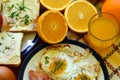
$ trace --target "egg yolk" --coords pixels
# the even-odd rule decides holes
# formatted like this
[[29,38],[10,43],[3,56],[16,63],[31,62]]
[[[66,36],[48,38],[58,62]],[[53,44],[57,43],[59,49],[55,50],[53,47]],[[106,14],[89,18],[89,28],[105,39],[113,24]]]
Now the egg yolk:
[[81,74],[83,75],[77,74],[79,75],[75,77],[74,80],[90,80],[89,76],[85,75],[87,74]]
[[56,75],[61,74],[66,68],[66,61],[65,60],[55,59],[54,61],[53,59],[53,63],[52,61],[49,67],[50,72]]
[[81,77],[81,75],[79,73],[78,76],[73,79],[76,80],[82,80]]

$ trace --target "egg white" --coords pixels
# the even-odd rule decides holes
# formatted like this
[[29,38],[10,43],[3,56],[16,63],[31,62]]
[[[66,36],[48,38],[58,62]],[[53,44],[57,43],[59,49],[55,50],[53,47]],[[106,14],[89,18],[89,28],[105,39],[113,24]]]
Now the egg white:
[[[46,51],[44,55],[41,57],[41,62],[40,60],[41,67],[45,73],[47,73],[50,78],[54,80],[75,80],[75,78],[79,75],[83,76],[82,75],[82,74],[89,75],[88,78],[89,76],[90,80],[96,80],[97,72],[95,70],[96,67],[94,65],[90,65],[88,61],[86,60],[83,59],[85,58],[80,58],[80,56],[73,56],[75,57],[67,55],[68,53],[64,51],[54,50],[49,50],[47,51]],[[56,57],[56,59],[65,60],[66,62],[66,66],[65,70],[61,73],[57,75],[53,73],[49,70],[49,67],[52,62]],[[47,58],[47,63],[46,61]],[[72,52],[71,54],[73,54]]]

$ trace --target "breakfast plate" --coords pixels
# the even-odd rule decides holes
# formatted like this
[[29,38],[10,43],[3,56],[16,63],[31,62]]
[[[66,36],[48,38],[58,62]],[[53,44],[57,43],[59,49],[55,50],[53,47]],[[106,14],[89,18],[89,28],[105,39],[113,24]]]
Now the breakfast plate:
[[[40,63],[40,60],[42,60],[42,57],[41,56],[43,56],[46,51],[46,50],[51,49],[52,46],[52,48],[59,51],[59,49],[54,48],[57,46],[57,47],[60,47],[60,46],[67,46],[68,47],[69,46],[70,47],[70,50],[72,50],[73,52],[79,52],[80,53],[80,55],[83,55],[86,54],[86,50],[88,50],[88,52],[90,52],[91,54],[88,54],[86,57],[85,56],[82,56],[80,59],[81,59],[80,62],[78,64],[76,63],[76,65],[75,66],[78,67],[76,65],[82,65],[81,67],[85,68],[83,66],[84,66],[84,64],[87,64],[87,65],[89,68],[87,68],[88,69],[90,68],[91,69],[96,65],[94,63],[99,63],[99,71],[97,72],[98,74],[97,74],[97,79],[96,79],[96,76],[95,76],[96,74],[94,74],[95,73],[95,71],[97,71],[97,70],[95,70],[95,69],[98,69],[96,68],[95,68],[93,73],[90,71],[90,75],[92,75],[93,77],[95,77],[94,80],[109,80],[109,75],[108,75],[108,72],[106,67],[102,59],[99,56],[94,50],[89,47],[88,46],[82,43],[76,41],[73,41],[73,40],[64,40],[63,42],[59,43],[60,44],[50,45],[50,44],[43,44],[43,45],[39,45],[38,47],[31,51],[31,53],[26,57],[26,59],[24,60],[23,64],[21,65],[20,72],[19,71],[18,80],[31,80],[29,79],[29,72],[30,70],[36,70],[36,68],[38,66],[38,63]],[[67,69],[69,72],[67,74],[62,73],[62,75],[64,74],[64,76],[66,75],[67,76],[69,77],[67,74],[75,75],[75,71],[74,71],[76,69],[78,70],[78,68],[76,68],[75,67],[73,68],[73,67],[70,67],[70,65],[72,65],[72,64],[70,64],[72,61],[71,61],[72,59],[71,58],[69,59],[69,58],[62,55],[61,58],[64,58],[67,61],[67,68],[64,68]],[[71,51],[65,50],[67,54],[67,52],[69,53],[69,52],[71,52]],[[82,62],[82,59],[85,59],[85,62]],[[93,80],[93,78],[90,78],[90,80]],[[74,80],[74,78],[73,79],[70,77],[70,79]],[[56,54],[52,54],[52,55],[50,54],[52,56],[52,55],[56,55]],[[59,80],[62,80],[63,78],[60,79]],[[41,63],[45,60],[43,60]],[[94,66],[91,66],[93,64]],[[55,80],[58,80],[58,79],[55,79]],[[78,55],[76,57],[78,57]],[[41,66],[43,65],[41,64]],[[84,73],[85,71],[83,71]],[[72,72],[74,72],[73,74]],[[64,80],[66,80],[65,78]],[[67,80],[69,80],[68,78]],[[62,50],[60,49],[60,50]],[[50,57],[50,58],[52,58]],[[84,69],[84,70],[86,70]],[[72,71],[72,70],[74,70]],[[89,74],[87,73],[87,74]],[[62,77],[60,76],[60,77]],[[59,56],[60,56],[60,55]],[[65,57],[65,58],[64,57]],[[83,58],[84,57],[84,58]],[[58,58],[57,58],[58,59]],[[69,65],[69,66],[68,65]],[[91,68],[90,67],[91,67]],[[70,69],[70,70],[69,69]],[[89,72],[89,71],[88,71]],[[71,72],[71,73],[70,73]],[[71,73],[72,73],[72,74]],[[85,73],[86,74],[86,73]],[[93,75],[92,75],[93,74]],[[94,76],[93,75],[94,75]],[[53,76],[54,77],[54,76]],[[53,79],[54,80],[54,79]]]
[[37,42],[38,42],[39,38],[38,34],[35,33],[37,32],[34,32],[30,33],[25,33],[23,39],[22,47],[21,52],[22,57],[23,56],[30,52],[30,50],[34,47]]

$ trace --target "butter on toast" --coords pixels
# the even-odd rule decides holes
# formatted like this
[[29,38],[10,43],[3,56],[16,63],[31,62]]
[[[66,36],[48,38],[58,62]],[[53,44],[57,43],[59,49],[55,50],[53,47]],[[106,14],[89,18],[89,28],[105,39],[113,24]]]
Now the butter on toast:
[[6,1],[2,1],[2,8],[3,22],[2,31],[15,31],[19,32],[17,31],[23,31],[21,32],[26,31],[36,31],[37,23],[38,15],[39,17],[40,4],[39,0],[8,0]]
[[21,54],[21,46],[24,33],[23,35],[23,33],[19,33],[7,32],[0,32],[0,66],[1,64],[4,65],[2,64],[7,65],[19,65],[21,62],[21,56],[20,58]]

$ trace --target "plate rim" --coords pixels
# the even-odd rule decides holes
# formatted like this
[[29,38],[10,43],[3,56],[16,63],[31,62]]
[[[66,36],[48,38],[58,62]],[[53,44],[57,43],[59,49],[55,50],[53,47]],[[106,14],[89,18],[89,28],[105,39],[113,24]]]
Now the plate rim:
[[[73,40],[65,40],[62,42],[57,44],[66,44],[64,43],[72,44],[78,46],[79,46],[85,49],[88,48],[93,52],[92,54],[95,58],[95,59],[99,61],[103,72],[104,78],[104,80],[110,80],[109,73],[108,75],[108,70],[104,62],[100,56],[98,55],[96,51],[95,51],[87,45],[83,43]],[[40,44],[34,49],[30,52],[31,53],[27,55],[22,64],[20,67],[20,70],[18,76],[18,80],[23,80],[23,76],[25,71],[25,69],[31,58],[38,52],[48,46],[52,45],[53,44],[49,44],[45,43],[47,44]]]
[[34,45],[29,45],[22,51],[21,52],[21,56],[24,56],[28,54],[37,43],[40,39],[37,33],[36,32],[34,39],[33,38],[32,43],[34,43]]

